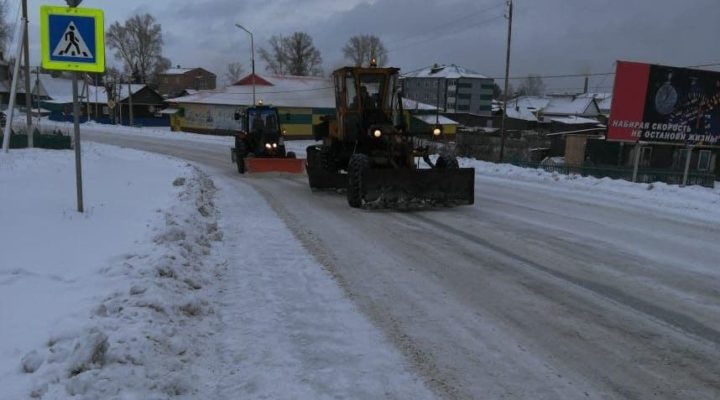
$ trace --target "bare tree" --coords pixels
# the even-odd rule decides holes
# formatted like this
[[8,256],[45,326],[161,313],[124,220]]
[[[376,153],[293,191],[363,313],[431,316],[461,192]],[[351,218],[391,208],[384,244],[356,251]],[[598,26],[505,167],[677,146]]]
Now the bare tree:
[[131,16],[122,26],[119,22],[113,23],[106,32],[106,41],[109,47],[115,49],[115,58],[123,61],[123,66],[126,74],[135,74],[142,83],[151,83],[155,81],[156,74],[162,72],[171,66],[170,61],[162,56],[163,39],[161,26],[151,14]]
[[12,26],[11,22],[7,21],[7,0],[0,0],[0,51],[4,52],[6,48],[8,40],[9,40],[12,33]]
[[518,95],[536,96],[545,94],[545,86],[543,81],[540,76],[530,75],[522,81],[519,85],[518,90]]
[[318,75],[322,75],[322,58],[319,50],[313,44],[312,38],[306,32],[296,32],[287,37],[276,35],[272,36],[269,41],[270,49],[261,48],[259,52],[261,58],[267,63],[267,69],[275,74],[282,75],[286,74],[299,76]]
[[227,65],[227,70],[225,73],[225,77],[226,81],[232,84],[236,82],[243,76],[244,72],[244,68],[242,64],[238,62],[232,62]]
[[387,61],[388,53],[382,41],[377,36],[371,35],[360,35],[351,37],[343,48],[343,53],[346,59],[351,62],[356,66],[368,66],[373,58],[376,60],[378,66],[386,65]]

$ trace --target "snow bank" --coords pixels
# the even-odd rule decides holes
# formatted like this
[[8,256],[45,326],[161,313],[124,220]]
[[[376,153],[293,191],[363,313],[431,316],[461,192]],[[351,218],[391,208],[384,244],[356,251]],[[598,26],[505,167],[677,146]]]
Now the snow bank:
[[572,174],[568,175],[545,171],[541,169],[523,168],[507,164],[498,164],[470,159],[460,159],[461,167],[474,167],[476,171],[476,191],[481,193],[483,182],[492,182],[543,188],[552,193],[593,203],[606,205],[613,203],[639,207],[664,213],[671,213],[685,217],[706,220],[720,221],[720,183],[713,189],[697,186],[681,187],[658,182],[649,184],[631,182],[617,179],[588,177]]
[[205,320],[216,318],[208,297],[215,271],[214,265],[204,265],[212,244],[221,239],[212,198],[215,188],[205,175],[183,163],[160,156],[88,143],[84,148],[87,213],[81,215],[74,212],[73,152],[34,150],[15,151],[0,157],[0,203],[12,206],[0,213],[0,226],[13,228],[0,230],[0,349],[0,385],[3,398],[25,398],[62,399],[74,396],[85,398],[161,398],[180,395],[197,398],[193,361],[202,350],[204,341],[213,334]]

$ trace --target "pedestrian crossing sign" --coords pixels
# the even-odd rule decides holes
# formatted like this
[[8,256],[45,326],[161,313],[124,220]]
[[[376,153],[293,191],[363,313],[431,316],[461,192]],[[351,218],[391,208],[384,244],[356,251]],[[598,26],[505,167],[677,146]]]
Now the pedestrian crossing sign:
[[103,10],[97,9],[48,6],[42,6],[40,15],[41,21],[41,41],[42,67],[49,70],[56,70],[90,72],[105,72],[104,31]]

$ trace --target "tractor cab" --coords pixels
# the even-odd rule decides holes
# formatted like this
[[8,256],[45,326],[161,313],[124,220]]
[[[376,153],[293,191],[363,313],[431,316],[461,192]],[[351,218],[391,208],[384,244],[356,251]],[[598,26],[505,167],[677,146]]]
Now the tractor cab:
[[[261,105],[257,105],[235,113],[235,120],[241,120],[242,129],[235,134],[235,146],[231,148],[231,160],[237,164],[238,172],[243,173],[247,171],[254,172],[302,172],[303,164],[298,160],[294,160],[296,157],[294,152],[286,152],[284,137],[284,131],[280,125],[279,113],[276,107]],[[278,159],[289,159],[287,161]]]
[[376,68],[346,67],[337,70],[333,73],[337,110],[337,118],[339,139],[344,140],[365,142],[373,137],[378,138],[385,134],[391,134],[394,130],[393,121],[395,113],[393,104],[396,99],[395,91],[399,68]]
[[285,149],[283,132],[279,123],[279,115],[277,108],[268,106],[259,105],[247,109],[242,113],[236,113],[236,119],[242,119],[242,130],[239,136],[244,137],[247,151],[256,157],[285,157]]

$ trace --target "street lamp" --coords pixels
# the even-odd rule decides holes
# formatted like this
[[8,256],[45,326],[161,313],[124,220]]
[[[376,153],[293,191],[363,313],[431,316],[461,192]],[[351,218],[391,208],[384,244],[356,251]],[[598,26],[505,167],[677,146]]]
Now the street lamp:
[[236,22],[235,26],[243,30],[250,35],[251,43],[251,49],[252,57],[251,66],[252,70],[253,90],[253,107],[256,103],[255,95],[256,97],[256,86],[255,81],[256,83],[255,70],[255,64],[254,43],[253,33]]

